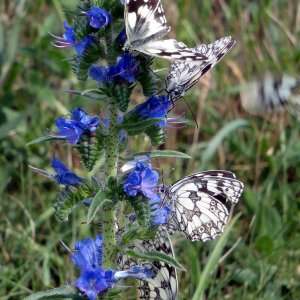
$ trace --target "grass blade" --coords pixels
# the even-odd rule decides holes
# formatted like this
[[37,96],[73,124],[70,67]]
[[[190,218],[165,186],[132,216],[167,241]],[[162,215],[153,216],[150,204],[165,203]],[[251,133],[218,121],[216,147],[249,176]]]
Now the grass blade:
[[219,263],[219,259],[221,258],[222,252],[225,246],[229,236],[229,234],[237,222],[237,221],[241,215],[242,214],[237,214],[226,228],[223,234],[219,239],[214,249],[209,257],[204,270],[201,275],[199,283],[192,299],[193,300],[197,300],[202,299],[203,296],[205,291],[208,287],[211,279],[212,274],[216,269],[216,268]]
[[202,156],[202,160],[201,169],[205,169],[208,164],[213,157],[218,148],[224,139],[228,136],[234,131],[240,128],[240,127],[244,127],[249,125],[249,123],[247,120],[239,119],[240,120],[235,120],[225,125],[214,137],[208,144],[207,149],[203,152]]

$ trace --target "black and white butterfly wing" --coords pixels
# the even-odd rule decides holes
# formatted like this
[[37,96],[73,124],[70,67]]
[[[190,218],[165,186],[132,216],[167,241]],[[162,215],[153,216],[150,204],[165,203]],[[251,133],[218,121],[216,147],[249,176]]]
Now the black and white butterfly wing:
[[163,57],[164,58],[174,60],[174,59],[179,60],[189,61],[194,60],[205,60],[206,56],[195,52],[191,49],[187,47],[184,43],[176,41],[175,39],[170,39],[166,40],[161,40],[151,41],[147,43],[140,46],[137,50],[151,56]]
[[228,217],[228,210],[223,204],[211,196],[205,193],[186,190],[177,195],[172,196],[172,201],[175,201],[173,212],[173,225],[188,239],[194,241],[198,240],[205,241],[214,239],[217,235],[222,233],[226,224]]
[[[154,276],[151,278],[143,280],[139,280],[138,288],[140,297],[140,299],[147,300],[178,300],[178,286],[176,269],[173,267],[163,262],[157,261],[151,262],[145,262],[144,260],[133,258],[123,254],[119,260],[119,267],[123,270],[128,269],[135,265],[142,265],[154,271]],[[159,228],[154,240],[136,240],[133,245],[128,246],[139,253],[143,253],[151,251],[157,251],[162,252],[170,256],[174,257],[172,245],[168,232],[163,228]]]
[[243,190],[243,184],[235,178],[233,173],[226,171],[207,171],[190,175],[174,183],[168,190],[167,194],[169,203],[173,212],[173,225],[189,239],[193,241],[200,240],[205,241],[214,239],[217,235],[222,233],[227,222],[228,218],[228,210],[225,205],[228,200],[234,204],[237,203]]
[[202,44],[197,46],[194,50],[195,52],[207,57],[207,59],[199,61],[175,61],[171,66],[167,79],[167,90],[170,96],[173,101],[183,96],[185,92],[197,83],[201,77],[217,64],[230,49],[234,46],[235,42],[229,35],[228,37],[222,38],[208,45]]
[[206,56],[195,52],[184,44],[173,39],[163,40],[158,40],[170,31],[170,26],[168,26],[160,0],[125,0],[125,24],[127,39],[124,46],[125,49],[130,51],[134,50],[152,56],[164,57],[168,59],[189,60],[201,60],[206,59]]
[[290,112],[296,115],[300,116],[300,80],[294,77],[285,74],[276,78],[271,73],[266,73],[262,78],[254,80],[242,86],[240,92],[242,105],[245,110],[251,114],[258,115],[263,115],[275,112],[279,112],[283,110],[287,107]]
[[211,170],[192,174],[187,176],[180,180],[174,183],[171,187],[170,191],[177,192],[181,189],[191,189],[193,188],[197,191],[206,193],[216,198],[220,198],[221,201],[225,202],[229,201],[236,205],[240,197],[244,187],[243,183],[236,179],[235,174],[229,171],[217,170]]
[[158,39],[163,36],[170,31],[170,27],[168,26],[160,0],[125,0],[125,20],[127,40],[127,44],[135,48],[137,48],[149,41]]

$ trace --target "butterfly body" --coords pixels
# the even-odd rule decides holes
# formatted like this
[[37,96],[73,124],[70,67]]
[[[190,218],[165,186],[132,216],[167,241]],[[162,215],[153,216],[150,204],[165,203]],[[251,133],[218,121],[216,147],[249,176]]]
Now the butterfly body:
[[173,218],[170,225],[172,230],[175,228],[192,241],[199,240],[205,241],[214,239],[217,235],[222,233],[227,222],[229,213],[226,204],[228,201],[234,204],[238,202],[240,196],[243,190],[243,184],[237,180],[233,173],[226,171],[207,171],[205,172],[195,173],[175,182],[170,187],[161,189],[165,195],[169,204],[172,209]]

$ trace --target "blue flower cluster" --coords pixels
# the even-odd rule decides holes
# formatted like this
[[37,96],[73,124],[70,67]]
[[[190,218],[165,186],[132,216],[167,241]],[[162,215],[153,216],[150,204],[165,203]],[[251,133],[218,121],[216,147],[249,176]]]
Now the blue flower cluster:
[[81,108],[75,108],[71,113],[71,119],[57,118],[55,124],[59,130],[57,134],[61,137],[66,138],[70,144],[76,144],[79,140],[81,136],[85,134],[90,135],[94,134],[100,124],[100,120],[97,116],[91,117]]
[[110,288],[114,287],[115,283],[124,278],[128,278],[129,277],[137,279],[151,278],[153,275],[153,271],[149,269],[138,266],[135,266],[130,269],[125,271],[105,270],[102,267],[102,236],[97,236],[94,240],[89,238],[76,242],[75,247],[75,251],[71,253],[71,259],[73,263],[80,271],[80,275],[75,282],[75,286],[91,300],[96,299],[99,294],[106,292]]
[[158,173],[152,169],[150,161],[148,161],[148,167],[144,162],[140,161],[136,161],[126,164],[130,167],[133,166],[134,168],[129,174],[125,176],[125,179],[123,183],[123,189],[125,193],[129,196],[135,196],[139,193],[148,198],[149,203],[152,207],[150,226],[157,226],[167,224],[171,210],[165,203],[163,206],[160,196],[156,192],[157,185],[159,177]]
[[117,65],[115,66],[103,67],[105,66],[91,66],[89,70],[89,76],[100,83],[110,83],[114,82],[118,84],[122,84],[127,82],[131,83],[135,83],[135,77],[139,70],[139,63],[130,53],[126,53],[117,58]]
[[[68,25],[68,24],[65,20],[64,24],[65,34],[64,32],[63,37],[59,37],[52,34],[51,35],[56,39],[53,45],[57,47],[62,48],[73,47],[78,55],[82,55],[84,52],[87,46],[91,45],[92,43],[96,41],[94,37],[89,34],[78,40],[76,37],[76,29],[73,27]],[[111,18],[109,13],[105,9],[93,6],[89,11],[85,12],[87,18],[90,26],[94,29],[100,29],[106,26],[111,22]]]

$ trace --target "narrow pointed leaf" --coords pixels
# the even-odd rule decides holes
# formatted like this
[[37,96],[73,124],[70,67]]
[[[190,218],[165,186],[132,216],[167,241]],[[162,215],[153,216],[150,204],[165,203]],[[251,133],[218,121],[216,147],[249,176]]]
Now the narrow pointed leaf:
[[208,164],[214,156],[218,148],[225,138],[227,137],[235,131],[242,127],[249,126],[249,121],[243,119],[240,119],[232,121],[224,126],[213,138],[208,144],[206,149],[205,150],[201,155],[202,159],[201,169],[205,169],[206,168]]
[[224,233],[222,235],[218,240],[205,265],[205,267],[200,277],[199,283],[193,296],[192,300],[204,299],[203,298],[203,296],[205,292],[209,285],[209,283],[212,279],[213,274],[215,271],[219,263],[219,261],[222,255],[222,252],[224,249],[228,240],[229,236],[230,233],[236,224],[241,215],[240,213],[234,217],[230,223],[225,229]]
[[100,95],[104,95],[103,91],[102,91],[98,89],[88,89],[83,91],[82,90],[81,95],[86,95],[92,93],[98,94]]
[[46,135],[48,136],[43,136],[32,141],[28,143],[27,142],[27,146],[35,144],[37,144],[48,141],[65,140],[67,139],[64,137],[52,135]]
[[146,156],[150,158],[166,157],[170,157],[187,159],[191,159],[191,156],[188,155],[184,153],[178,151],[168,150],[153,150],[155,151],[147,152],[143,152],[137,153],[131,156],[125,158],[125,160],[133,160],[137,157]]
[[92,221],[96,214],[98,210],[102,207],[104,203],[111,202],[113,201],[107,199],[107,196],[105,192],[101,190],[95,195],[95,196],[93,199],[88,211],[87,220],[88,225],[91,221]]
[[33,294],[23,299],[26,300],[31,300],[50,299],[74,299],[78,300],[83,298],[81,297],[80,297],[78,292],[77,289],[72,286],[68,285],[67,285],[56,288],[49,290],[36,293]]
[[161,261],[166,263],[176,268],[181,270],[186,271],[184,267],[175,259],[163,253],[155,251],[151,251],[143,253],[140,253],[135,251],[131,249],[123,249],[122,251],[129,256],[142,259],[149,261]]
[[66,93],[70,94],[83,96],[93,100],[101,101],[106,103],[108,97],[106,95],[100,94],[93,92],[87,92],[83,94],[82,93],[84,92],[77,90],[65,90]]

